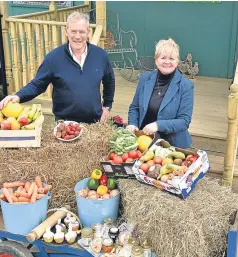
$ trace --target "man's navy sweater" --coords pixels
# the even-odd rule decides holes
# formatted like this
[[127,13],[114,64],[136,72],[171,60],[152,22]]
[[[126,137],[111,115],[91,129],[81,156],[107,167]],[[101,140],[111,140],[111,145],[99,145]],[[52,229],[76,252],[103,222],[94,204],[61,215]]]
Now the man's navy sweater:
[[53,92],[52,96],[53,104],[53,113],[57,118],[91,123],[99,120],[102,113],[102,107],[100,89],[100,83],[103,82],[103,106],[111,107],[113,101],[115,89],[115,82],[114,73],[107,54],[103,49],[88,43],[88,53],[82,70],[79,64],[75,62],[70,54],[68,43],[55,49],[48,54],[39,68],[36,77],[16,94],[20,97],[20,102],[24,102],[29,101],[44,92],[45,92],[49,84],[53,83]]

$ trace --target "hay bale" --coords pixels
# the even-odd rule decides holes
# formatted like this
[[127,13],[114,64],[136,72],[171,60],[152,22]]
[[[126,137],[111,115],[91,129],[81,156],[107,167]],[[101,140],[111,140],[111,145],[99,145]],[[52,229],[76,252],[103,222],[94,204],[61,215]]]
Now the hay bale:
[[238,199],[237,194],[230,192],[230,189],[220,186],[217,180],[212,180],[208,178],[204,178],[196,187],[187,200],[183,200],[175,196],[158,190],[150,186],[141,184],[135,180],[119,180],[119,185],[122,196],[123,214],[123,218],[136,227],[139,234],[143,237],[151,238],[153,247],[159,257],[214,257],[223,256],[226,248],[226,239],[228,230],[230,225],[229,220],[231,216],[238,209]]
[[89,125],[85,123],[85,129],[81,139],[71,142],[62,142],[56,139],[53,134],[53,129],[55,125],[54,118],[46,115],[43,127],[42,144],[40,148],[0,149],[0,183],[22,179],[32,179],[37,175],[41,175],[46,183],[53,184],[53,194],[52,199],[50,202],[50,207],[59,207],[69,203],[74,210],[76,205],[75,194],[73,190],[76,183],[83,178],[88,177],[93,169],[100,167],[100,160],[103,155],[107,154],[108,150],[108,139],[112,134],[112,127],[110,123],[104,124],[97,123]]

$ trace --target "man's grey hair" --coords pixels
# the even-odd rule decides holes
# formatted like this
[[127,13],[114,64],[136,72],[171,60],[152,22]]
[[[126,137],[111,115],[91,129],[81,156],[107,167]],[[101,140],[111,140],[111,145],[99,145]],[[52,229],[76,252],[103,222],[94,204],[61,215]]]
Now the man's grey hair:
[[75,11],[73,12],[68,16],[67,21],[67,25],[65,26],[68,26],[70,22],[71,23],[73,21],[77,21],[82,19],[86,21],[87,21],[88,25],[89,28],[89,15],[85,13],[82,13]]

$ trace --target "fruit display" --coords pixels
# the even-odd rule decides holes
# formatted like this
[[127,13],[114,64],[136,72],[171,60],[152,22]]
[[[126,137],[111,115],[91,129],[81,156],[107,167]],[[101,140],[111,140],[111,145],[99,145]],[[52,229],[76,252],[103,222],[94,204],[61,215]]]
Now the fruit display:
[[81,136],[83,130],[82,126],[78,123],[73,121],[62,121],[56,126],[54,130],[54,134],[56,138],[62,141],[73,141],[77,139]]
[[29,203],[33,203],[41,199],[46,196],[46,194],[50,191],[52,187],[51,185],[43,184],[40,176],[36,176],[34,181],[17,181],[13,182],[3,183],[3,187],[1,190],[0,199],[7,202],[12,204]]
[[119,190],[117,188],[116,180],[113,178],[108,178],[105,174],[104,175],[100,169],[96,169],[91,172],[90,179],[88,180],[87,187],[84,188],[79,191],[78,194],[81,197],[93,200],[102,200],[111,198],[119,194]]
[[33,105],[28,107],[24,107],[19,103],[13,103],[11,100],[0,112],[0,129],[3,130],[33,130],[41,126],[44,120],[44,116],[42,114],[41,109],[41,105],[39,104],[31,104]]
[[190,155],[192,154],[186,155],[184,152],[178,151],[173,147],[166,148],[160,145],[154,144],[149,150],[145,152],[143,156],[139,159],[140,163],[139,169],[145,173],[148,177],[166,182],[173,179],[175,177],[182,177],[187,171],[189,166],[198,159],[198,155]]

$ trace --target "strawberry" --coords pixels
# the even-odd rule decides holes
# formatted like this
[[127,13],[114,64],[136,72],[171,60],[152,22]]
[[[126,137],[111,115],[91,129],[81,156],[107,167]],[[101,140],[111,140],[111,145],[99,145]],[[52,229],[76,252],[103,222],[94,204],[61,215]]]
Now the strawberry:
[[57,133],[56,131],[56,136],[57,138],[61,138],[62,133],[58,131]]
[[75,137],[79,135],[79,131],[75,131],[74,133]]

